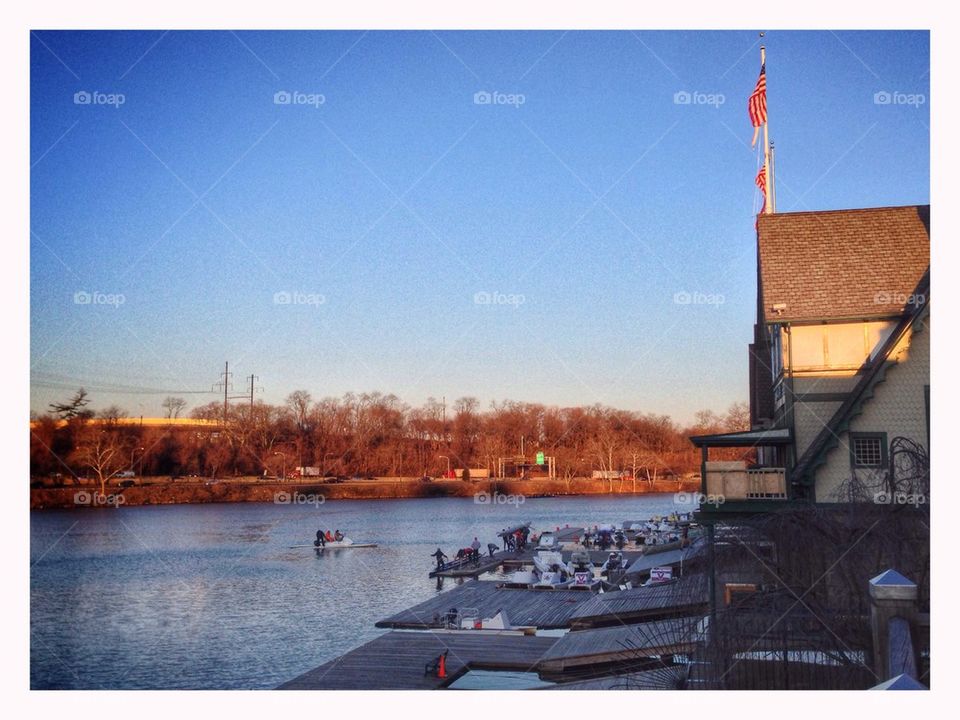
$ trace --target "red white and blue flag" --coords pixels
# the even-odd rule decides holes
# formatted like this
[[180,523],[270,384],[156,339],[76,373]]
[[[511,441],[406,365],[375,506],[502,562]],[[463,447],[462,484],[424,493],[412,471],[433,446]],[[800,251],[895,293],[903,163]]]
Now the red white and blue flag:
[[755,179],[755,184],[766,199],[767,192],[767,182],[766,165],[764,164],[760,169]]
[[756,144],[759,129],[767,120],[766,86],[765,63],[761,68],[760,73],[755,88],[748,101],[748,111],[754,130],[754,134],[752,142],[752,146]]

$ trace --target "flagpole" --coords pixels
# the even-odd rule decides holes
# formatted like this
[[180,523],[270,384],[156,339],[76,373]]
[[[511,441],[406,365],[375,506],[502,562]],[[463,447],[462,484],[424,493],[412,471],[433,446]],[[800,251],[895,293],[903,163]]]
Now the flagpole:
[[773,180],[775,173],[776,160],[775,155],[775,144],[771,141],[770,150],[770,184],[768,190],[771,195],[771,202],[772,212],[776,213],[776,193],[775,184]]
[[[773,212],[772,195],[773,180],[772,171],[770,164],[770,149],[768,123],[765,118],[763,126],[764,142],[764,167],[766,171],[767,192],[765,194],[765,202],[764,213],[768,214]],[[760,49],[761,59],[761,67],[765,68],[766,55],[765,46],[761,45]]]

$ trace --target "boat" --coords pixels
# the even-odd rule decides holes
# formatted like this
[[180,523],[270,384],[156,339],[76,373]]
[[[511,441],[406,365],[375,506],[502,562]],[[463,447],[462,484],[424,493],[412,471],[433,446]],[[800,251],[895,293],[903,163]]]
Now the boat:
[[541,550],[532,558],[538,580],[534,583],[534,587],[558,587],[566,584],[573,578],[573,568],[564,563],[562,553],[558,551],[551,551]]
[[351,549],[374,548],[379,546],[375,543],[355,543],[349,538],[345,537],[340,541],[327,541],[323,546],[316,541],[310,544],[301,544],[289,546],[290,549],[301,548],[313,548],[317,550],[336,549]]

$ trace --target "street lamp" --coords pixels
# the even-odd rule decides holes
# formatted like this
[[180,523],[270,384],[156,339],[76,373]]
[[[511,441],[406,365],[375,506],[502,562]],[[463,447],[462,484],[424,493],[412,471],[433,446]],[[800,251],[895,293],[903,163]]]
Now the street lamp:
[[446,459],[447,467],[446,477],[449,477],[451,470],[450,460],[449,456],[444,455],[440,455],[437,457]]
[[338,455],[337,453],[325,453],[323,457],[323,463],[324,467],[322,469],[325,476],[327,475],[326,470],[326,461],[328,457],[334,457]]
[[283,453],[278,451],[273,453],[274,456],[282,456],[282,479],[286,478],[285,466],[286,460],[286,455]]
[[[137,452],[142,452],[146,449],[142,447],[138,447],[131,450],[130,470],[133,471],[135,461],[134,459]],[[140,462],[140,475],[142,475],[142,465],[143,455],[141,455]]]

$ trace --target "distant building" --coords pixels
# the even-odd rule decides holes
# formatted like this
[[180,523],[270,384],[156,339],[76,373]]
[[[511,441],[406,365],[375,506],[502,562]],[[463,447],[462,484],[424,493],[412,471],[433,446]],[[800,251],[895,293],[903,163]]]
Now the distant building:
[[[912,472],[926,460],[929,447],[929,349],[930,339],[929,254],[930,250],[929,205],[814,212],[760,214],[757,227],[758,272],[757,319],[748,355],[752,431],[694,437],[692,443],[701,448],[703,493],[700,515],[764,512],[794,503],[832,503],[854,499],[897,500],[888,496],[896,488],[897,472]],[[757,462],[710,460],[711,448],[752,448]]]

